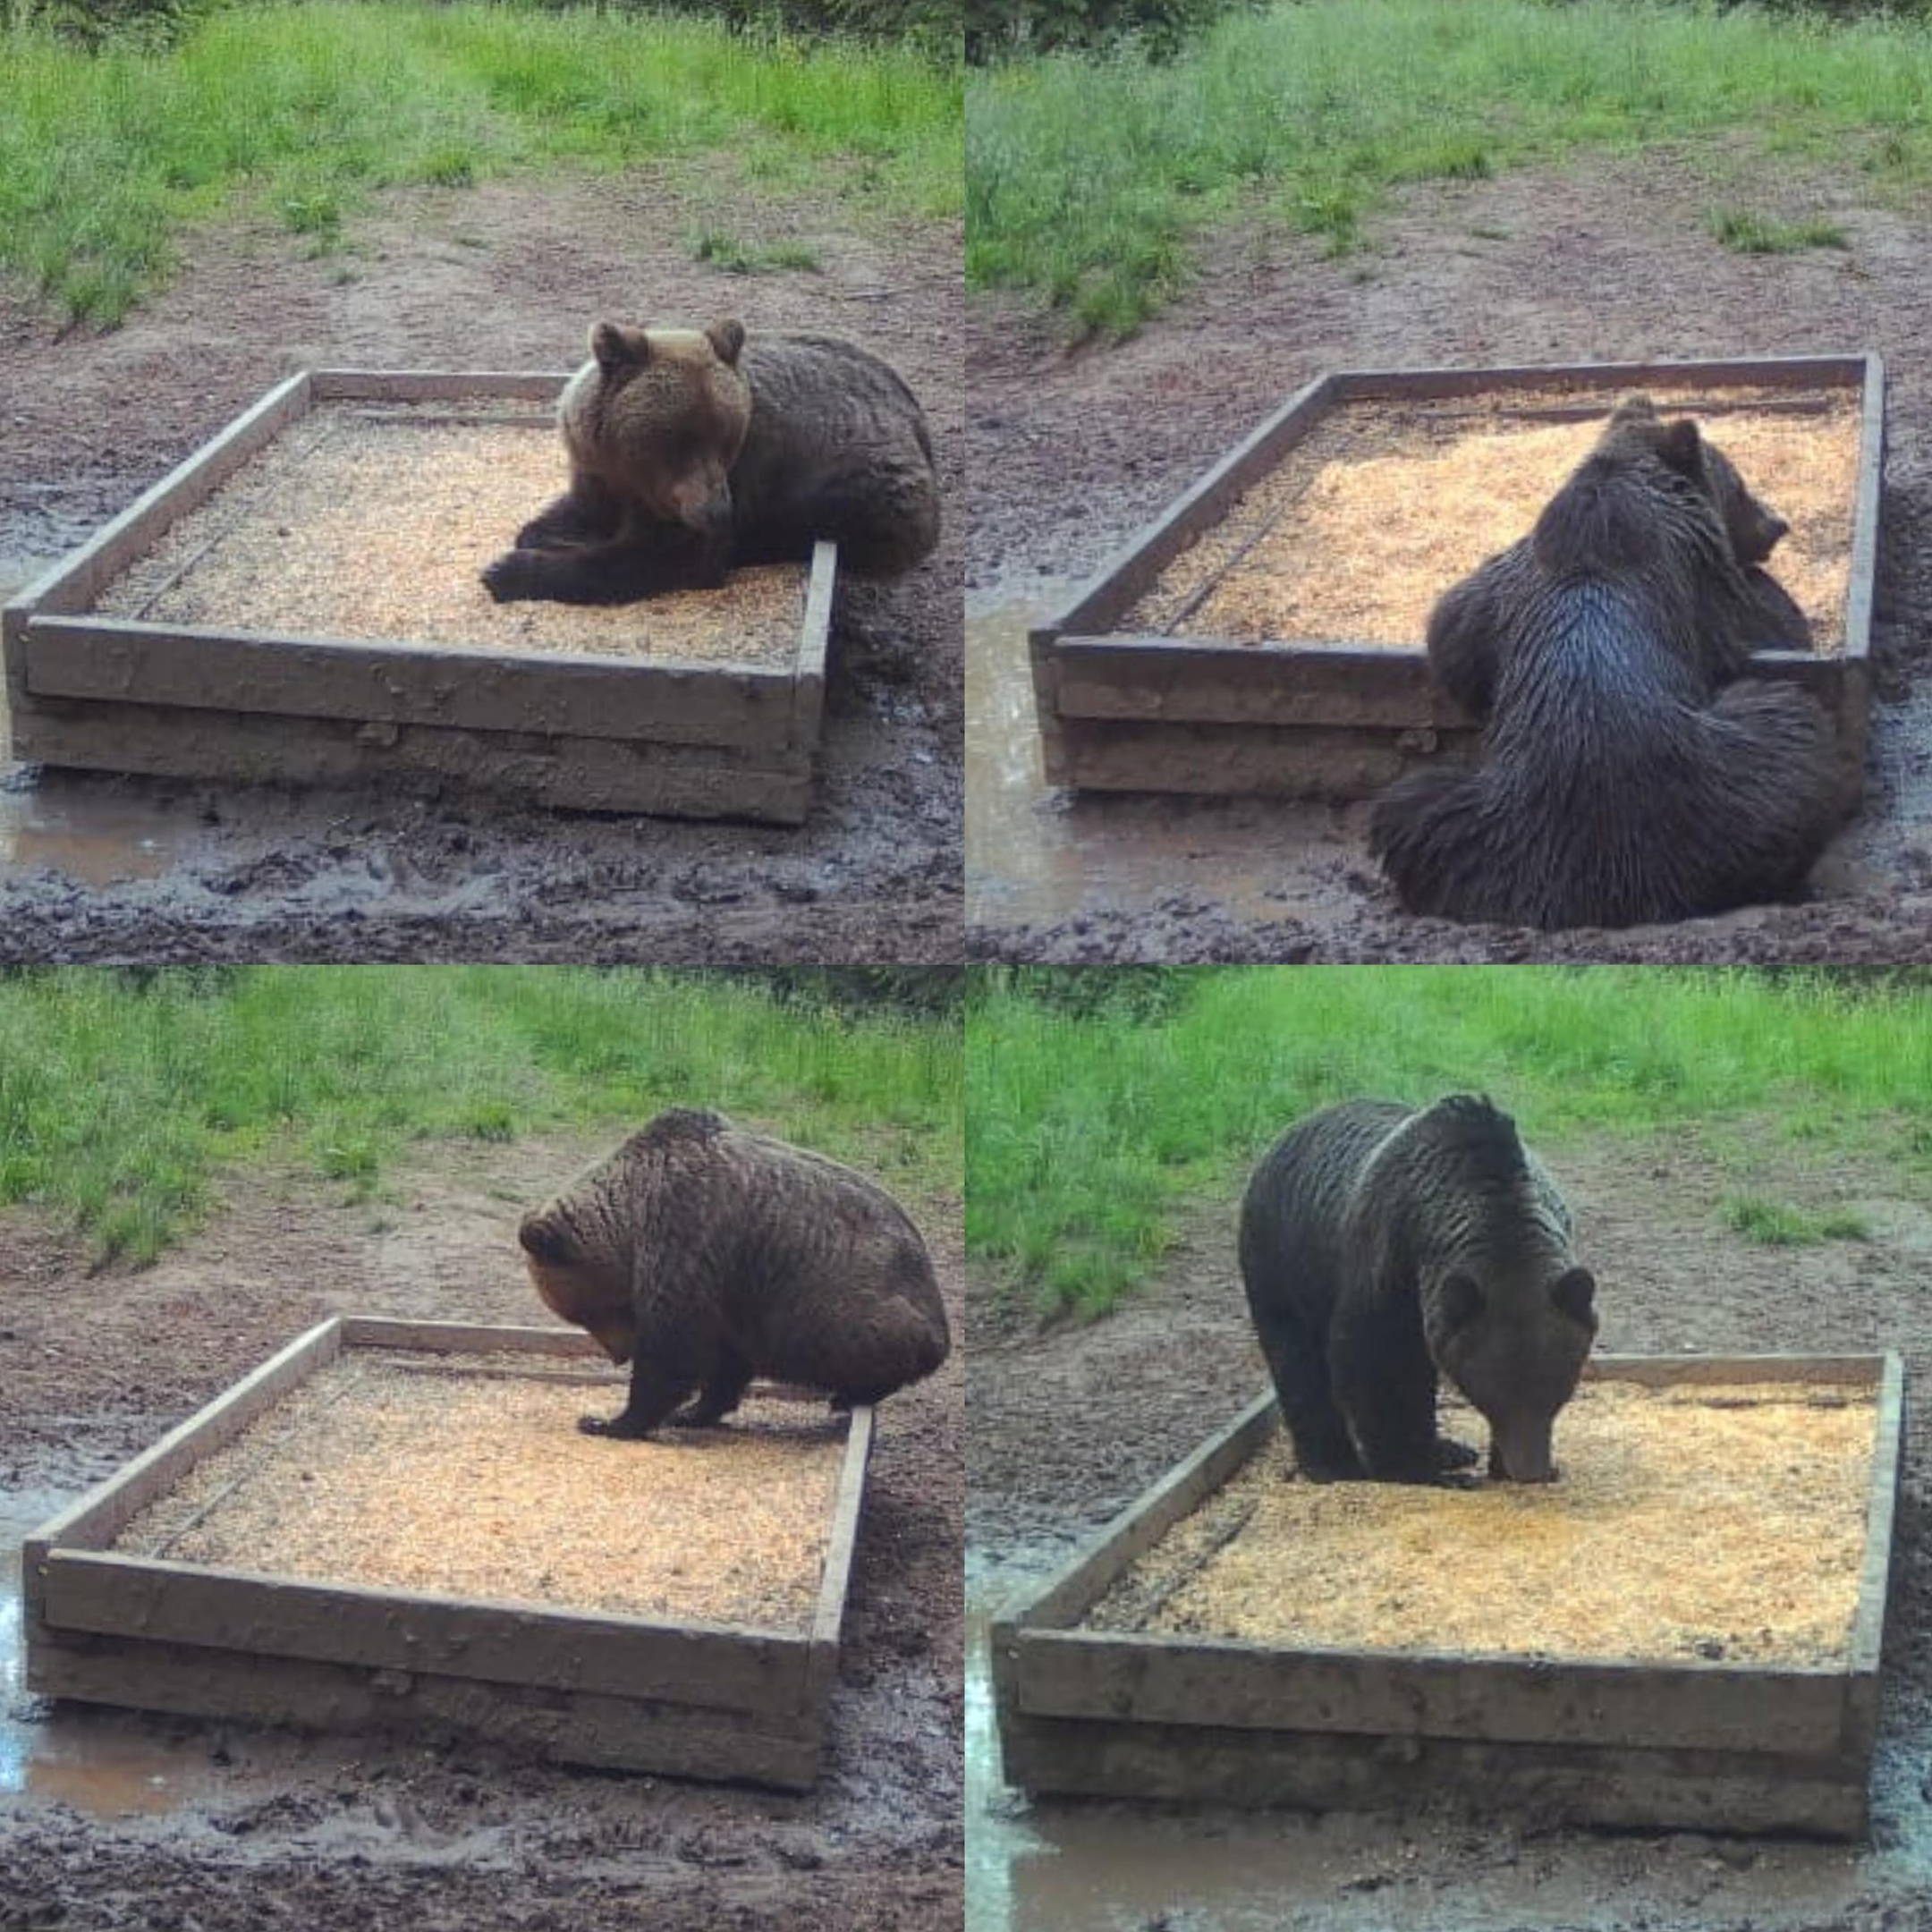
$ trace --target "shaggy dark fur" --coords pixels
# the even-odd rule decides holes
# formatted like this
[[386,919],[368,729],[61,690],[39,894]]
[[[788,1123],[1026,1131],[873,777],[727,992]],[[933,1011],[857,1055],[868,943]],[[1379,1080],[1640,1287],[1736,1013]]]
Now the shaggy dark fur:
[[1424,772],[1396,784],[1376,808],[1369,841],[1409,911],[1546,928],[1625,925],[1688,916],[1788,894],[1800,886],[1841,818],[1843,781],[1830,722],[1797,687],[1741,677],[1755,648],[1809,648],[1811,634],[1801,611],[1760,566],[1785,528],[1750,495],[1729,463],[1687,419],[1666,423],[1640,398],[1620,407],[1597,446],[1545,510],[1532,533],[1447,592],[1431,614],[1428,641],[1431,671],[1452,697],[1487,727],[1480,770]]
[[[676,1110],[662,1114],[520,1225],[520,1239],[538,1292],[552,1310],[593,1333],[614,1361],[631,1363],[629,1402],[614,1421],[583,1419],[586,1432],[640,1438],[668,1420],[692,1427],[714,1423],[734,1408],[755,1375],[826,1389],[838,1406],[876,1402],[937,1368],[950,1349],[946,1316],[923,1241],[910,1218],[877,1184],[826,1157],[737,1128],[715,1112]],[[678,1415],[673,1412],[696,1389],[698,1401]]]
[[1570,1216],[1548,1175],[1520,1140],[1511,1120],[1484,1099],[1455,1095],[1421,1112],[1394,1104],[1356,1099],[1316,1113],[1288,1131],[1254,1171],[1241,1207],[1239,1255],[1248,1301],[1301,1470],[1311,1477],[1427,1482],[1474,1460],[1474,1452],[1436,1436],[1438,1377],[1446,1377],[1490,1422],[1492,1476],[1531,1482],[1555,1479],[1550,1441],[1555,1417],[1572,1394],[1596,1330],[1593,1279],[1572,1256]]

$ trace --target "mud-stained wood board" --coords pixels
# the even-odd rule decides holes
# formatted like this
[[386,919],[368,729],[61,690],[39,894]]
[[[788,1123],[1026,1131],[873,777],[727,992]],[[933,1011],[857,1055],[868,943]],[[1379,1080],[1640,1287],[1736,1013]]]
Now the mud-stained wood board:
[[1883,446],[1883,371],[1875,355],[1331,375],[1309,385],[1184,495],[1030,636],[1047,780],[1076,788],[1358,797],[1434,758],[1464,759],[1473,748],[1473,725],[1430,682],[1421,643],[1428,611],[1441,592],[1525,532],[1624,394],[1646,393],[1669,411],[1693,415],[1760,496],[1792,525],[1769,565],[1810,617],[1818,648],[1755,653],[1753,674],[1802,682],[1834,717],[1847,772],[1860,769],[1869,696],[1868,645]]
[[[1594,1823],[1860,1835],[1865,1824],[1902,1431],[1903,1373],[1897,1357],[1598,1358],[1557,1436],[1566,1477],[1553,1491],[1310,1485],[1292,1476],[1272,1396],[1260,1398],[995,1625],[995,1690],[1009,1779],[1038,1791],[1352,1808],[1470,1796]],[[1779,1438],[1779,1475],[1750,1469],[1767,1429]],[[1702,1441],[1709,1459],[1659,1453],[1674,1431]],[[1695,1555],[1653,1563],[1674,1536],[1695,1542]]]
[[43,1694],[157,1709],[343,1727],[480,1733],[563,1760],[804,1787],[818,1772],[870,1437],[870,1411],[840,1418],[785,1391],[757,1389],[733,1425],[631,1445],[580,1434],[575,1418],[621,1408],[626,1382],[571,1331],[411,1323],[354,1317],[314,1329],[28,1540],[23,1557],[29,1682]]
[[550,415],[560,376],[329,371],[290,377],[6,610],[4,642],[15,758],[89,768],[296,784],[396,783],[498,791],[570,808],[801,822],[822,721],[825,657],[835,573],[835,547],[820,544],[809,563],[741,571],[724,587],[605,607],[492,601],[479,572],[565,483],[562,446]]

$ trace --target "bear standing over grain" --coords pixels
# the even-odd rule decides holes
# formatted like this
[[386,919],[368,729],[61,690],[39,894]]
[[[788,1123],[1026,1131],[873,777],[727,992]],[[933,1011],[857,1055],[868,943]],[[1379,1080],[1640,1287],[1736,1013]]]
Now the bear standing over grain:
[[1689,419],[1665,422],[1647,398],[1620,404],[1599,443],[1542,513],[1531,534],[1445,593],[1430,617],[1427,642],[1432,674],[1485,727],[1482,767],[1474,772],[1426,771],[1398,783],[1375,808],[1369,840],[1407,911],[1548,928],[1674,919],[1787,895],[1799,887],[1840,821],[1846,786],[1830,724],[1814,699],[1795,685],[1742,677],[1755,648],[1808,648],[1809,626],[1762,565],[1784,530]]
[[635,327],[601,321],[589,333],[591,356],[561,395],[558,419],[572,470],[569,492],[519,531],[515,546],[484,571],[484,583],[497,601],[532,598],[609,604],[688,588],[716,588],[733,566],[809,558],[817,539],[835,541],[841,566],[865,574],[892,575],[910,569],[936,547],[939,525],[938,493],[928,431],[919,405],[902,378],[883,360],[849,342],[810,336],[748,337],[737,320],[718,320],[703,330]]
[[1315,1479],[1428,1482],[1476,1459],[1472,1451],[1437,1436],[1438,1380],[1445,1377],[1489,1422],[1491,1476],[1529,1483],[1554,1480],[1553,1420],[1573,1394],[1596,1331],[1593,1276],[1572,1254],[1570,1216],[1554,1184],[1506,1115],[1479,1097],[1451,1096],[1421,1111],[1376,1100],[1351,1100],[1315,1113],[1288,1131],[1255,1169],[1241,1206],[1239,1255],[1249,1305],[1302,1472]]
[[631,1365],[629,1403],[614,1420],[582,1419],[586,1433],[642,1438],[668,1420],[684,1428],[711,1425],[734,1409],[755,1375],[826,1389],[839,1407],[874,1402],[936,1370],[950,1349],[946,1318],[924,1243],[910,1218],[877,1184],[826,1157],[737,1127],[713,1111],[674,1110],[663,1114],[520,1224],[519,1237],[538,1293],[554,1312],[589,1331],[615,1362]]

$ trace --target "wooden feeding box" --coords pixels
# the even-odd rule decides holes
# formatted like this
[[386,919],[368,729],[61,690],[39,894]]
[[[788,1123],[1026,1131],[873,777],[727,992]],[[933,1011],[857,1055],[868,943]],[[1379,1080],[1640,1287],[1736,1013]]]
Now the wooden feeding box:
[[1551,1487],[1490,1484],[1471,1490],[1296,1481],[1272,1394],[1258,1401],[1114,1521],[1091,1546],[993,1624],[994,1679],[1007,1778],[1034,1792],[1336,1809],[1395,1809],[1444,1797],[1577,1823],[1861,1836],[1865,1830],[1902,1427],[1902,1369],[1886,1357],[1598,1358],[1556,1429],[1563,1479]]
[[1811,618],[1818,649],[1758,651],[1755,672],[1803,682],[1834,715],[1848,770],[1860,771],[1870,691],[1868,652],[1883,451],[1883,371],[1877,355],[1330,375],[1306,386],[1179,499],[1075,597],[1029,633],[1047,783],[1090,790],[1360,797],[1425,761],[1473,757],[1479,733],[1429,680],[1423,644],[1428,614],[1441,593],[1522,535],[1589,448],[1620,397],[1647,392],[1665,409],[1694,415],[1759,496],[1793,526],[1768,566]]
[[419,784],[455,782],[572,808],[801,823],[807,813],[819,732],[836,549],[821,542],[809,564],[735,572],[725,587],[603,607],[491,601],[478,573],[565,484],[566,465],[552,409],[564,376],[316,371],[286,380],[4,610],[4,652],[14,758],[45,764],[171,775],[338,784],[390,776]]
[[336,1318],[312,1329],[26,1540],[23,1555],[28,1685],[47,1696],[330,1730],[468,1734],[558,1761],[804,1789],[818,1776],[871,1433],[869,1408],[840,1418],[758,1390],[728,1428],[640,1444],[580,1435],[578,1413],[622,1407],[623,1377],[584,1372],[596,1344],[574,1331]]

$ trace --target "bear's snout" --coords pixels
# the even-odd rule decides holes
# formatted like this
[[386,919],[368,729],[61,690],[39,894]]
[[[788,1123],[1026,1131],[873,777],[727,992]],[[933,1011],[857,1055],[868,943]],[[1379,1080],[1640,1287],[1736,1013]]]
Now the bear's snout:
[[1527,1483],[1550,1483],[1558,1479],[1552,1450],[1552,1418],[1539,1418],[1491,1423],[1492,1435],[1489,1472],[1492,1479]]

